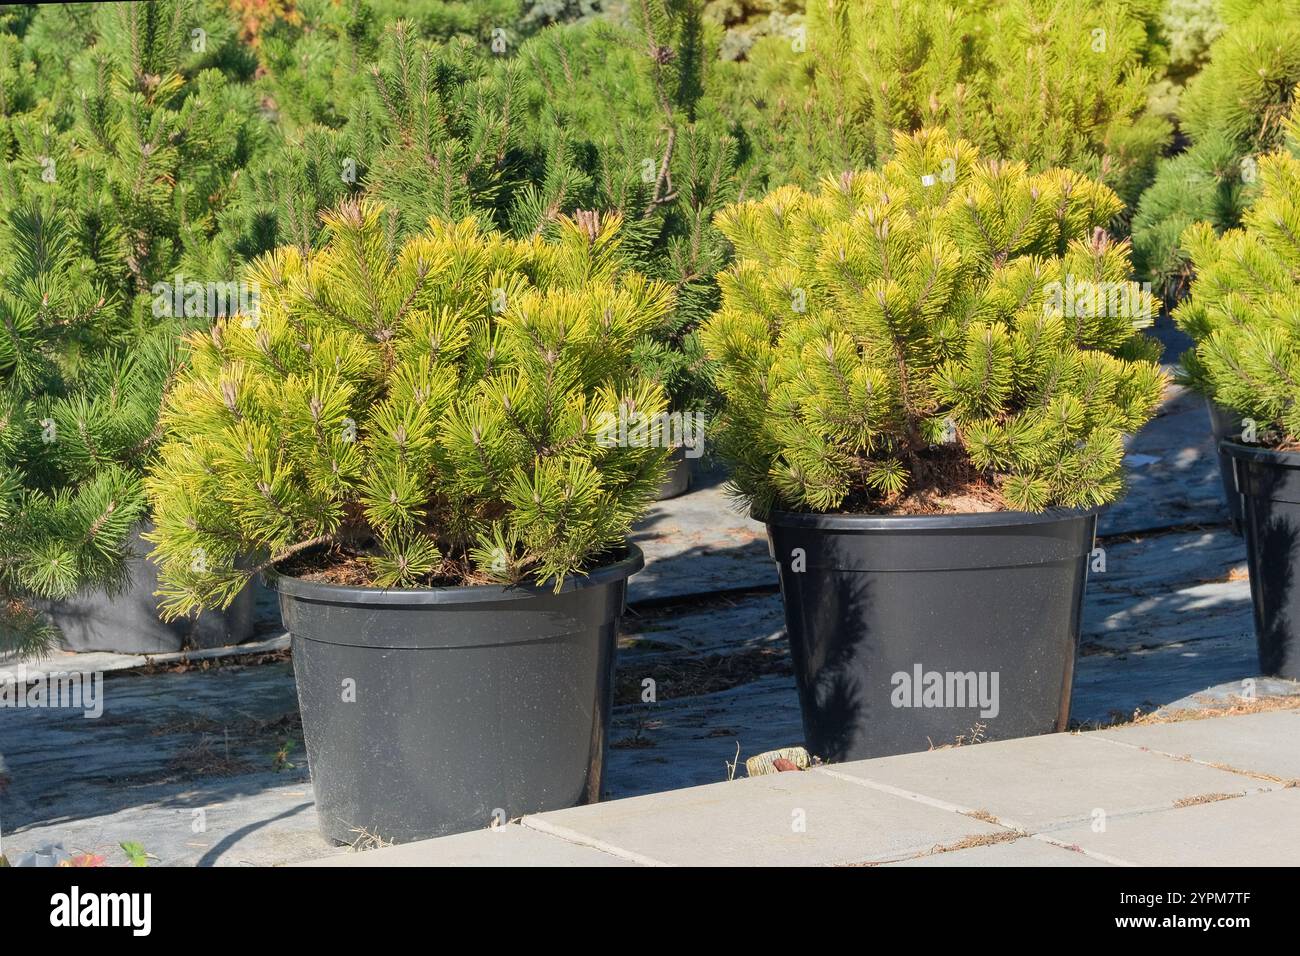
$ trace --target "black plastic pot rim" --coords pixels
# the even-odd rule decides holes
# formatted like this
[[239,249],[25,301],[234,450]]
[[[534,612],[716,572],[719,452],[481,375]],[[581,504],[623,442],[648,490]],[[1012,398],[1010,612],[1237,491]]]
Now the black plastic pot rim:
[[644,555],[636,545],[629,542],[624,545],[628,553],[620,560],[597,568],[588,573],[568,575],[559,589],[533,584],[499,585],[472,585],[424,588],[383,588],[330,584],[279,574],[267,581],[271,587],[284,594],[306,600],[351,605],[388,606],[421,606],[454,605],[521,600],[597,587],[625,579],[645,567]]
[[1300,453],[1274,450],[1258,446],[1250,446],[1226,440],[1221,441],[1219,447],[1222,452],[1234,458],[1248,461],[1252,461],[1284,468],[1300,468]]
[[780,527],[833,531],[865,532],[888,531],[947,531],[1054,523],[1097,515],[1108,506],[1102,505],[1085,509],[1051,508],[1041,512],[1003,511],[926,515],[879,515],[790,512],[773,509],[764,516],[751,511],[751,516],[756,520]]

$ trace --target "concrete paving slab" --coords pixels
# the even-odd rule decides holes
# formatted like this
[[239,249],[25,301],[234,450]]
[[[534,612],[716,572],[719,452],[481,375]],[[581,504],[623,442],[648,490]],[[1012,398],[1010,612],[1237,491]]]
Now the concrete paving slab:
[[1190,758],[1198,762],[1300,782],[1300,710],[1279,711],[1133,726],[1098,732],[1096,736],[1123,746]]
[[584,842],[643,861],[674,865],[819,865],[876,862],[915,856],[938,844],[951,844],[970,837],[1005,832],[995,825],[871,789],[817,772],[790,772],[587,806],[523,818],[523,824],[578,842]]
[[1109,817],[1173,806],[1176,802],[1211,793],[1253,792],[1269,785],[1248,777],[1075,734],[1054,734],[834,765],[824,772],[864,781],[892,792],[914,794],[964,810],[988,812],[1008,827],[1036,832],[1092,819],[1100,811]]
[[543,867],[569,866],[616,867],[636,865],[629,861],[590,847],[571,843],[557,837],[515,824],[414,843],[359,852],[350,852],[311,861],[300,865],[335,867],[371,866],[394,867],[481,867],[494,866]]
[[883,865],[891,867],[1020,867],[1052,866],[1061,867],[1108,867],[1112,864],[1090,857],[1083,853],[1050,844],[1028,837],[1020,839],[926,855]]
[[1076,826],[1052,832],[1050,838],[1119,863],[1147,866],[1295,866],[1300,842],[1300,788],[1290,788],[1133,816],[1108,818],[1103,832],[1095,832],[1091,825]]
[[[1117,743],[1110,736],[1062,734],[823,767],[804,773],[784,773],[524,817],[521,826],[549,837],[642,865],[812,865],[887,864],[922,866],[1291,865],[1300,842],[1300,790]],[[453,859],[512,847],[508,841],[488,846],[498,834],[479,832],[469,838],[435,841],[427,849],[405,848],[402,860]],[[1253,734],[1279,745],[1291,739],[1290,720],[1300,723],[1300,714],[1287,710],[1255,724]],[[367,865],[365,854],[333,858],[330,865]],[[1194,723],[1212,725],[1242,718],[1211,717]],[[519,854],[509,862],[528,862]]]

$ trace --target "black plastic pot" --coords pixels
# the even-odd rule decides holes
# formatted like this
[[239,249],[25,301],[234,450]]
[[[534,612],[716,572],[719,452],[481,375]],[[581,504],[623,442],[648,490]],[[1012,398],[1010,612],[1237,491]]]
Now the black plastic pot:
[[549,588],[484,586],[409,590],[387,590],[330,585],[285,577],[277,579],[283,619],[289,630],[306,747],[322,834],[345,844],[367,835],[399,843],[481,828],[521,815],[598,801],[612,700],[616,630],[624,605],[627,579],[644,565],[642,553],[632,545],[626,558],[583,577],[570,577],[558,593]]
[[1097,512],[1057,511],[1037,515],[1015,512],[907,517],[773,513],[767,517],[771,553],[777,562],[808,751],[831,762],[911,752],[974,739],[1003,739],[1063,730],[1067,722],[1087,570],[1094,541]]
[[131,541],[132,555],[127,562],[130,575],[128,585],[123,592],[111,595],[99,590],[86,590],[66,600],[42,602],[42,606],[60,632],[60,645],[65,649],[82,652],[100,651],[133,654],[154,654],[239,644],[251,638],[255,629],[256,583],[244,589],[228,609],[203,611],[195,618],[188,617],[165,623],[159,616],[159,599],[155,594],[159,584],[157,567],[144,556],[152,546],[140,537],[148,524],[134,533]]
[[659,501],[675,498],[687,492],[690,486],[691,472],[691,461],[686,456],[684,447],[678,447],[671,454],[669,460],[669,471],[654,500]]
[[1223,441],[1220,448],[1233,462],[1236,487],[1242,496],[1244,530],[1261,674],[1300,680],[1300,591],[1295,578],[1300,569],[1300,454],[1280,452]]
[[1226,409],[1207,399],[1207,404],[1219,465],[1225,501],[1229,514],[1231,530],[1236,534],[1242,534],[1242,504],[1241,497],[1236,488],[1232,460],[1224,451],[1222,445],[1223,441],[1236,442],[1241,438],[1242,424],[1240,415]]

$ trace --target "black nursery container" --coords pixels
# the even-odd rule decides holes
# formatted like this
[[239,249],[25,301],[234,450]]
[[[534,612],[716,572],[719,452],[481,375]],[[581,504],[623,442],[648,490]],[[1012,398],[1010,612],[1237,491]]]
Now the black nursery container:
[[1300,680],[1300,590],[1295,577],[1300,568],[1300,454],[1273,451],[1224,441],[1220,447],[1233,461],[1236,486],[1242,497],[1244,530],[1260,668],[1264,675]]
[[767,517],[771,552],[778,566],[808,750],[827,761],[843,761],[911,752],[970,739],[1004,739],[1063,730],[1067,723],[1086,578],[1095,535],[1097,511],[1056,511],[1040,514],[1012,512],[930,516],[871,516],[774,513]]
[[153,528],[147,523],[133,531],[127,563],[128,575],[125,590],[113,595],[92,587],[64,600],[39,602],[59,630],[59,646],[75,652],[111,652],[127,654],[156,654],[241,644],[254,635],[263,605],[260,596],[270,600],[258,583],[250,583],[225,610],[204,610],[195,618],[186,617],[165,623],[160,615],[158,567],[145,557],[152,546],[140,536]]
[[670,455],[668,461],[668,471],[666,476],[654,498],[655,501],[663,501],[678,497],[686,493],[690,487],[692,471],[691,459],[687,458],[685,447],[678,446]]
[[284,576],[277,580],[284,622],[292,637],[292,652],[306,747],[322,834],[347,844],[367,835],[397,843],[478,829],[522,815],[599,800],[613,688],[616,628],[624,606],[627,579],[644,565],[642,553],[632,545],[626,558],[584,576],[569,577],[558,594],[552,588],[484,586],[399,590],[327,585]]
[[1239,415],[1218,405],[1212,401],[1207,400],[1207,404],[1216,451],[1219,464],[1224,496],[1229,515],[1231,531],[1235,534],[1242,534],[1242,501],[1236,486],[1232,458],[1224,451],[1222,443],[1226,441],[1233,442],[1241,438],[1242,423]]

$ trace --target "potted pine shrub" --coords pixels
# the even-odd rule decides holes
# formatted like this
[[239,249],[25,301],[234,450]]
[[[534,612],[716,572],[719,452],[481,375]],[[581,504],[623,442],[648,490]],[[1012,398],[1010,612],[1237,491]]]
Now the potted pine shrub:
[[1300,76],[1300,0],[1263,0],[1253,3],[1222,4],[1219,12],[1227,22],[1207,51],[1207,64],[1188,83],[1177,110],[1181,135],[1188,141],[1186,148],[1160,161],[1154,180],[1138,201],[1132,228],[1135,266],[1142,277],[1151,279],[1168,303],[1174,304],[1184,295],[1192,274],[1180,237],[1193,222],[1208,222],[1220,231],[1237,226],[1256,186],[1258,157],[1280,147],[1284,135],[1283,120],[1291,108]]
[[1002,738],[1061,730],[1068,716],[1072,671],[1097,510],[1122,492],[1122,437],[1149,420],[1163,390],[1155,343],[1139,331],[1155,304],[1129,277],[1128,250],[1104,233],[1121,203],[1106,186],[1066,169],[1030,174],[1023,164],[980,160],[976,148],[937,129],[895,137],[895,158],[880,170],[829,178],[813,193],[791,185],[725,210],[718,225],[736,246],[736,263],[719,277],[724,303],[701,331],[724,401],[714,438],[740,493],[768,528],[771,552],[777,561],[808,749],[825,760],[848,760],[923,749],[965,737]]
[[158,618],[153,571],[144,559],[140,533],[149,527],[141,475],[157,443],[157,415],[180,325],[206,325],[208,296],[192,289],[227,288],[238,253],[214,237],[245,162],[263,141],[264,123],[240,71],[254,68],[233,41],[233,26],[220,8],[165,2],[42,8],[20,24],[21,35],[3,38],[33,89],[6,97],[3,209],[4,294],[0,355],[0,616],[0,649],[39,654],[58,644],[70,649],[145,653],[241,642],[253,632],[253,595],[246,593],[226,612],[168,626]]
[[[1175,321],[1194,338],[1195,348],[1183,356],[1183,375],[1215,404],[1233,412],[1243,423],[1239,434],[1224,439],[1219,447],[1233,462],[1235,490],[1240,494],[1261,672],[1300,680],[1300,639],[1294,622],[1300,618],[1300,600],[1293,581],[1300,550],[1300,390],[1297,383],[1298,313],[1300,293],[1300,158],[1281,150],[1260,160],[1258,196],[1243,217],[1243,226],[1217,235],[1211,223],[1194,224],[1181,237],[1196,273],[1188,296],[1175,313]],[[1295,134],[1297,115],[1293,113],[1289,125]]]
[[0,253],[8,265],[0,285],[0,521],[0,653],[44,654],[62,635],[44,611],[90,587],[120,594],[130,577],[126,543],[146,509],[136,461],[148,453],[167,367],[167,346],[155,338],[125,350],[119,310],[78,267],[70,223],[46,204],[35,201],[9,212],[0,228]]
[[[271,573],[292,642],[304,734],[323,834],[346,843],[364,834],[401,842],[482,827],[506,818],[597,799],[611,702],[615,634],[628,577],[643,565],[641,553],[624,539],[663,479],[666,454],[653,432],[666,398],[632,361],[635,341],[674,307],[670,287],[624,268],[617,237],[618,217],[561,219],[555,241],[510,239],[467,220],[454,224],[434,218],[423,232],[396,241],[383,206],[366,200],[329,213],[322,247],[306,255],[286,246],[249,268],[262,291],[257,322],[230,320],[187,340],[187,362],[165,406],[166,439],[148,482],[165,610],[173,616],[228,602],[258,570]],[[644,426],[637,440],[609,441],[611,423],[636,416]]]
[[[328,6],[298,30],[275,30],[260,47],[266,92],[278,106],[281,126],[289,133],[282,149],[268,152],[246,177],[237,240],[263,228],[307,248],[317,240],[317,212],[358,188],[390,207],[403,234],[420,230],[430,214],[455,220],[470,213],[518,238],[549,234],[559,216],[584,208],[620,213],[623,256],[637,269],[674,287],[675,307],[639,344],[637,360],[670,394],[670,410],[688,421],[704,417],[712,400],[695,329],[718,304],[714,274],[726,263],[727,243],[710,222],[715,212],[738,193],[742,171],[732,122],[720,111],[713,75],[717,33],[701,19],[700,4],[652,0],[637,5],[626,27],[600,19],[550,27],[495,54],[488,44],[461,37],[441,43],[422,38],[429,25],[408,20],[344,28],[337,20],[348,13]],[[704,450],[678,443],[660,498],[674,497],[688,490],[692,460]],[[304,128],[305,123],[331,117],[338,129]],[[429,162],[429,129],[436,129],[437,162]],[[339,181],[340,162],[356,174],[350,187]]]

